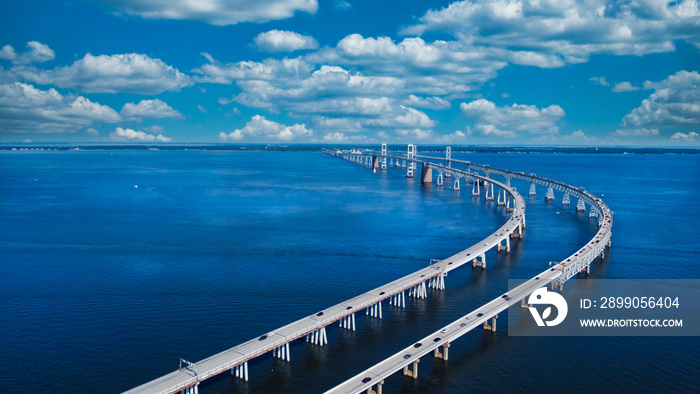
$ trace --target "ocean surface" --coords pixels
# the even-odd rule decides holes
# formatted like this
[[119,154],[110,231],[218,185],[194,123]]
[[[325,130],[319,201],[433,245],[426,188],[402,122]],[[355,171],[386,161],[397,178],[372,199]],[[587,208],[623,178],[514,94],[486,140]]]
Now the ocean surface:
[[[442,189],[405,178],[405,168],[375,173],[367,169],[315,151],[266,152],[179,150],[0,151],[0,357],[0,393],[121,392],[175,370],[180,358],[197,361],[400,277],[471,246],[500,226],[507,218],[504,208],[471,196],[471,188],[454,193],[449,180]],[[527,197],[527,227],[523,241],[514,240],[510,255],[487,254],[487,271],[462,267],[446,277],[446,291],[430,290],[427,300],[411,301],[405,310],[385,306],[382,321],[358,315],[356,333],[328,327],[329,346],[321,348],[296,341],[292,346],[290,364],[264,356],[250,362],[250,381],[245,383],[224,374],[201,385],[200,393],[315,393],[329,389],[508,290],[508,279],[529,278],[576,251],[597,231],[594,221],[557,201],[546,203],[542,186],[535,197]],[[474,330],[452,344],[448,363],[423,357],[416,382],[395,373],[384,385],[384,393],[543,392],[656,392],[660,391],[697,392],[700,385],[700,337],[508,337],[504,315],[495,334]],[[493,153],[453,153],[456,158],[539,175],[582,187],[603,199],[614,212],[613,246],[603,262],[594,263],[590,278],[700,278],[700,154]],[[512,181],[526,195],[529,184]]]

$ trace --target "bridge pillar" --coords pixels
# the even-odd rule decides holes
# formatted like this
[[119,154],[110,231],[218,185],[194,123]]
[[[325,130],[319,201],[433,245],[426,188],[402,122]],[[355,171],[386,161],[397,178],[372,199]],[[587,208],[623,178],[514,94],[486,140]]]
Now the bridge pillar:
[[[282,360],[287,360],[285,361],[290,362],[291,358],[290,359],[289,343],[287,343],[283,345],[273,349],[273,358],[278,358]],[[309,336],[307,333],[307,342],[309,342]]]
[[[510,253],[510,237],[507,237],[500,241],[499,242],[497,248],[497,253],[499,253],[500,255],[501,250],[505,250],[507,252],[505,253]],[[506,244],[505,245],[501,245],[501,241],[502,243],[504,240]]]
[[554,192],[552,187],[548,187],[545,197],[545,201],[554,200],[555,200]]
[[185,389],[181,390],[181,394],[198,394],[198,384],[196,384],[194,385],[189,387]]
[[553,292],[556,288],[561,293],[563,290],[563,283],[561,284],[556,284],[555,282],[551,282],[551,289]]
[[499,189],[499,194],[497,200],[497,206],[504,205],[506,204],[506,191],[505,189],[501,189],[500,191]]
[[413,368],[412,372],[407,364],[404,368],[404,376],[410,377],[414,379],[417,379],[418,375],[418,364],[420,360],[421,359],[415,359],[413,363]]
[[472,190],[472,196],[479,196],[480,194],[480,190],[479,183],[478,179],[474,179],[472,185],[473,185]]
[[443,174],[444,173],[440,172],[437,178],[437,186],[443,186]]
[[407,157],[406,164],[407,170],[406,177],[409,178],[413,178],[414,176],[415,163],[412,161],[415,160],[416,153],[416,150],[415,145],[411,144],[408,145],[407,153]]
[[339,326],[339,328],[344,329],[355,331],[355,317],[354,313],[340,319]]
[[[446,160],[447,164],[445,165],[449,168],[451,168],[451,147],[447,146],[449,147],[446,147]],[[447,172],[445,177],[448,178],[452,177],[451,176],[451,173]]]
[[[487,201],[491,200],[492,202],[494,199],[494,187],[493,183],[488,184],[490,183],[485,182],[485,200]],[[490,190],[490,195],[489,193]]]
[[386,160],[387,152],[387,147],[386,143],[383,143],[381,149],[381,154],[382,158],[381,163],[381,170],[386,170],[387,168],[387,158]]
[[424,183],[432,183],[432,169],[427,163],[423,162],[422,164],[421,177],[421,182]]
[[365,314],[371,317],[382,319],[382,306],[381,301],[368,307]]
[[242,364],[240,364],[231,369],[231,374],[235,376],[237,378],[242,379],[247,382],[248,380],[248,365],[247,361]]
[[409,295],[410,297],[419,298],[427,298],[427,292],[425,282],[423,282],[420,284],[415,286],[409,291]]
[[525,297],[521,299],[521,308],[528,308],[532,306],[531,304],[526,303],[526,300],[525,302],[526,297]]
[[454,183],[453,190],[454,191],[459,191],[460,189],[460,180],[461,179],[457,178]]
[[[509,194],[507,197],[506,212],[509,212],[514,210],[515,202],[512,196]],[[511,205],[512,202],[512,207]]]
[[521,222],[515,227],[513,231],[510,235],[510,237],[514,238],[517,237],[522,240],[523,234],[522,228],[525,228],[524,223]]
[[[474,268],[478,266],[482,267],[482,269],[485,269],[486,268],[485,257],[485,253],[480,254],[482,255],[476,257],[472,262],[472,267]],[[480,258],[481,260],[478,259]]]
[[535,183],[531,183],[530,185],[529,192],[529,196],[535,196],[536,194],[536,188]]
[[577,204],[576,208],[576,212],[580,212],[578,211],[585,212],[586,210],[586,209],[584,201],[582,198],[579,198]]
[[448,350],[450,346],[450,342],[446,342],[443,346],[443,352],[441,353],[439,349],[439,347],[435,349],[434,353],[434,357],[437,359],[442,359],[446,361],[448,360]]
[[440,290],[445,290],[444,274],[441,274],[437,276],[430,279],[428,287],[430,288]]
[[[392,158],[390,158],[390,161],[389,166],[393,166],[392,167],[394,166],[394,159]],[[398,160],[397,161],[398,163]]]
[[570,194],[565,192],[562,200],[562,206],[566,205],[570,205]]
[[491,319],[491,325],[488,324],[488,320],[484,322],[483,327],[484,330],[489,331],[496,332],[496,320],[498,317],[498,315],[494,315]]
[[384,380],[381,380],[381,381],[377,383],[377,391],[374,391],[371,387],[367,390],[367,394],[382,394],[382,387],[384,383]]
[[396,294],[391,297],[389,303],[390,306],[395,306],[405,308],[405,296],[403,291],[401,292]]

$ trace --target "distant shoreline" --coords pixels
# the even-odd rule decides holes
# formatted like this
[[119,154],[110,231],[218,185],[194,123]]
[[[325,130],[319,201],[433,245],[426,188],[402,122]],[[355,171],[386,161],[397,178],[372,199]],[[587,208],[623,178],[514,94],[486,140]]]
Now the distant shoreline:
[[[183,151],[187,150],[206,151],[317,151],[323,148],[330,148],[349,149],[349,147],[327,144],[297,144],[287,145],[265,144],[175,144],[131,144],[123,145],[101,144],[6,144],[0,146],[0,151],[51,151],[58,150],[62,151],[75,150],[136,150],[141,151],[154,150]],[[557,153],[580,154],[700,154],[700,148],[681,147],[544,147],[522,146],[499,147],[489,146],[456,146],[452,145],[452,153]],[[419,152],[424,153],[443,153],[446,145],[419,145]],[[351,148],[373,151],[379,150],[377,145],[358,145]],[[391,151],[404,151],[406,144],[390,144],[387,148]]]

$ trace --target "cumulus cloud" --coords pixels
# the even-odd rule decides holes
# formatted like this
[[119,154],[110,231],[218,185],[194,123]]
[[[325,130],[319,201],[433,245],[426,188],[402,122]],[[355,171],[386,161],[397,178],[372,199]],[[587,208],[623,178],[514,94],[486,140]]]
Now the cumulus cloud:
[[53,88],[45,91],[28,84],[16,82],[11,84],[0,84],[0,132],[9,132],[58,133],[73,132],[97,122],[115,123],[121,120],[121,116],[110,107],[93,102],[83,96],[63,96]]
[[594,77],[590,78],[590,81],[592,81],[600,85],[605,86],[609,86],[610,84],[611,83],[607,82],[605,76],[600,76],[602,77]]
[[260,23],[275,20],[280,20],[292,17],[298,11],[314,14],[317,10],[318,6],[317,0],[258,0],[254,1],[240,0],[221,1],[217,0],[200,0],[196,1],[182,0],[98,0],[114,8],[116,12],[141,16],[148,19],[171,19],[182,20],[186,19],[202,21],[214,25],[231,25],[243,22],[255,22]]
[[608,5],[598,1],[500,0],[468,0],[453,3],[439,10],[429,10],[419,19],[419,23],[403,30],[403,34],[420,35],[427,31],[449,33],[461,40],[477,45],[505,49],[516,54],[524,48],[539,55],[560,57],[561,64],[585,62],[592,53],[611,53],[617,55],[641,55],[674,50],[673,40],[683,39],[696,45],[700,45],[700,32],[697,28],[698,7],[695,0],[687,0],[676,2],[633,1],[625,0]]
[[696,71],[680,71],[659,82],[645,81],[644,90],[654,89],[654,93],[650,95],[648,99],[643,100],[640,106],[633,110],[623,118],[623,125],[627,127],[654,127],[700,125],[700,74]]
[[224,141],[269,141],[270,139],[282,141],[290,141],[307,139],[313,135],[313,131],[309,129],[303,124],[295,124],[291,126],[287,126],[273,121],[267,120],[264,116],[258,115],[254,115],[251,119],[243,128],[235,130],[228,134],[221,132],[218,137]]
[[685,142],[693,142],[697,140],[700,141],[700,134],[690,131],[692,132],[686,133],[678,132],[672,135],[671,138],[672,141]]
[[431,97],[419,97],[415,95],[410,94],[408,99],[404,100],[402,104],[413,107],[433,109],[438,110],[442,110],[451,108],[451,103],[443,98],[435,96]]
[[612,91],[617,93],[619,92],[623,92],[638,91],[640,87],[637,87],[633,86],[630,82],[624,81],[626,82],[621,82],[616,84],[612,89]]
[[660,134],[658,129],[654,128],[650,129],[646,128],[636,128],[632,129],[619,129],[609,134],[613,136],[630,137],[644,137],[657,136]]
[[117,127],[114,132],[110,133],[110,139],[114,141],[142,142],[170,142],[173,140],[171,138],[163,136],[162,134],[155,135],[146,133],[142,131],[137,131],[128,128],[124,129],[120,127]]
[[52,60],[55,58],[55,52],[48,46],[36,41],[31,41],[27,43],[28,50],[21,54],[17,54],[12,46],[6,44],[0,51],[0,59],[10,60],[14,65],[24,65],[32,63],[40,63]]
[[291,52],[304,49],[318,49],[318,42],[312,37],[299,34],[291,31],[272,30],[260,34],[254,38],[255,46],[262,51],[271,52]]
[[167,91],[177,91],[193,84],[191,78],[160,60],[151,58],[145,54],[123,54],[94,56],[88,53],[81,59],[68,66],[45,70],[38,69],[32,66],[16,66],[5,72],[4,78],[32,82],[43,85],[53,85],[64,88],[71,88],[90,93],[117,93],[121,92],[145,94],[157,94]]
[[483,99],[478,99],[468,103],[462,103],[460,107],[462,114],[468,119],[476,124],[473,128],[468,128],[468,133],[489,136],[515,137],[518,132],[526,131],[533,134],[557,134],[559,129],[556,124],[565,114],[562,108],[557,105],[553,105],[540,109],[533,105],[524,105],[514,104],[510,106],[498,107],[493,102]]
[[143,118],[166,118],[179,119],[183,118],[182,114],[178,111],[172,108],[166,103],[157,98],[153,100],[141,100],[138,104],[132,103],[126,103],[121,110],[121,114],[128,119],[133,120],[140,120]]
[[352,4],[345,0],[333,0],[333,5],[335,9],[339,11],[343,11],[348,10],[352,8]]

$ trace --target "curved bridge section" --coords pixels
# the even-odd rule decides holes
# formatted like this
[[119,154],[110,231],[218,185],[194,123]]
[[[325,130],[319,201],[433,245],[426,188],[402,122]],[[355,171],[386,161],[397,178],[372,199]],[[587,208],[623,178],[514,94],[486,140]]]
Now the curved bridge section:
[[[355,330],[355,315],[364,311],[368,318],[382,318],[382,307],[384,300],[391,307],[406,308],[406,298],[427,298],[427,287],[445,290],[445,276],[450,271],[471,262],[473,267],[486,268],[486,252],[495,248],[499,252],[510,252],[510,237],[522,238],[525,224],[525,203],[523,197],[513,188],[505,184],[474,173],[453,169],[455,175],[476,182],[488,182],[501,188],[507,201],[507,210],[512,211],[509,220],[493,233],[473,246],[444,260],[434,260],[427,267],[351,299],[330,307],[217,354],[195,363],[181,359],[180,369],[128,391],[127,393],[172,393],[180,391],[189,394],[197,394],[199,383],[209,378],[228,371],[237,378],[248,381],[248,361],[269,353],[274,357],[290,362],[290,343],[301,340],[317,346],[327,345],[326,327],[337,322],[341,329]],[[346,159],[362,164],[377,162],[376,155],[358,154]],[[436,163],[430,163],[436,170],[445,167]],[[407,162],[414,169],[413,164],[418,160],[414,157]],[[330,151],[324,151],[335,156],[344,157]]]
[[[433,352],[435,358],[447,360],[449,347],[451,343],[473,329],[482,326],[486,330],[495,331],[497,315],[509,307],[521,303],[524,307],[525,298],[541,287],[551,284],[552,289],[558,288],[561,292],[564,282],[583,270],[589,272],[591,263],[597,258],[604,258],[605,248],[611,246],[612,226],[612,212],[602,200],[580,188],[531,174],[519,173],[452,159],[449,148],[445,159],[423,156],[389,156],[394,159],[405,160],[409,165],[425,160],[446,161],[446,165],[423,161],[423,181],[426,171],[438,171],[438,186],[443,175],[461,175],[473,179],[487,180],[499,184],[488,177],[493,174],[503,176],[506,180],[505,184],[509,185],[512,178],[532,183],[529,194],[536,193],[536,184],[548,187],[547,199],[553,199],[552,188],[563,192],[565,197],[572,196],[579,198],[578,210],[585,210],[585,204],[589,204],[592,212],[597,213],[599,229],[593,238],[585,245],[571,256],[513,289],[451,323],[442,329],[421,339],[390,357],[328,391],[328,393],[358,393],[365,390],[369,393],[374,393],[375,384],[379,393],[386,377],[402,370],[405,376],[417,379],[420,358]],[[455,170],[452,166],[453,162],[467,164],[466,171]],[[471,168],[484,172],[483,176],[471,172]],[[377,158],[379,162],[387,152],[382,148],[382,155]]]

